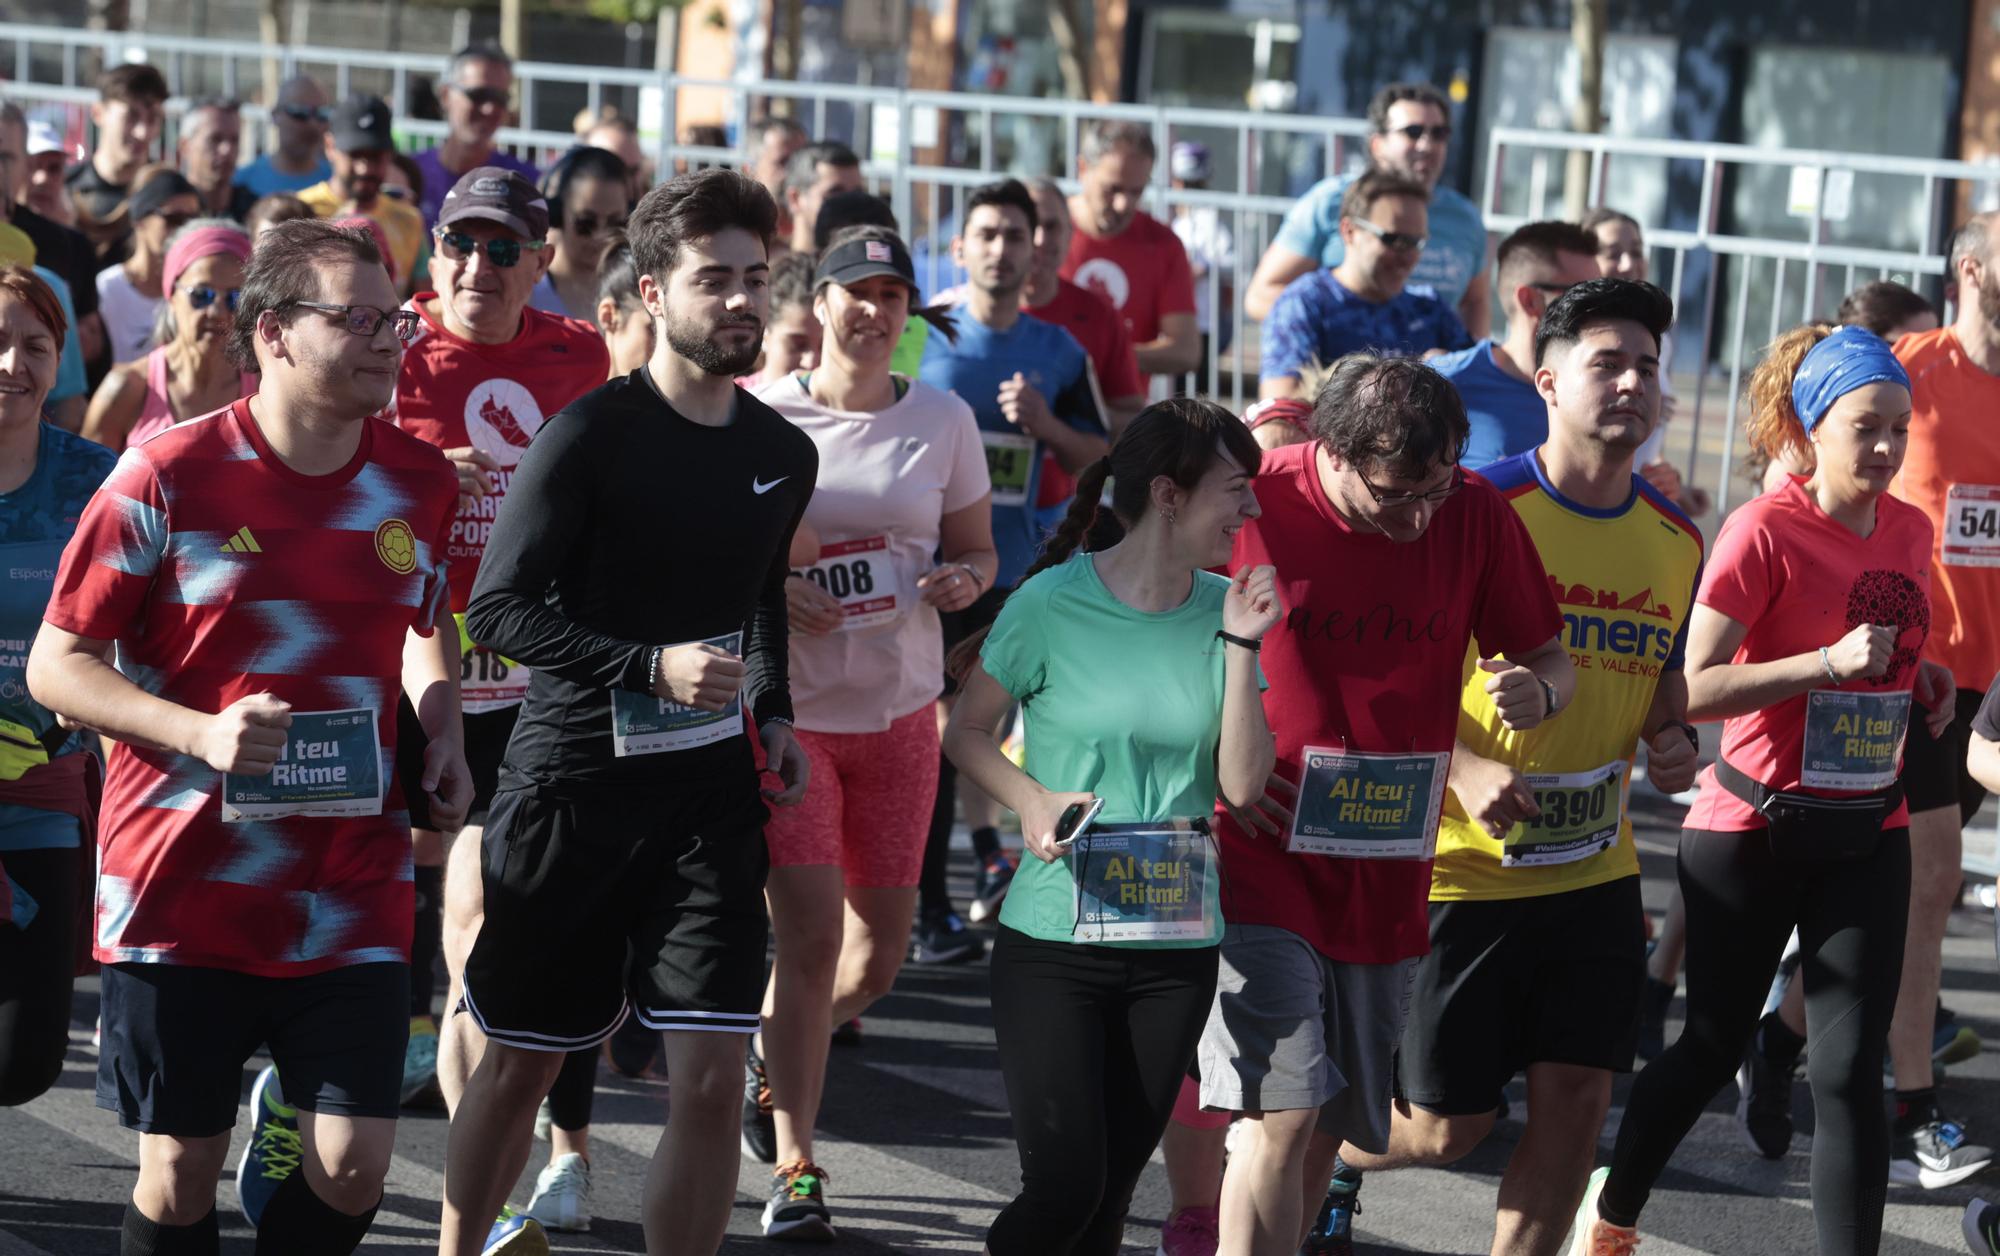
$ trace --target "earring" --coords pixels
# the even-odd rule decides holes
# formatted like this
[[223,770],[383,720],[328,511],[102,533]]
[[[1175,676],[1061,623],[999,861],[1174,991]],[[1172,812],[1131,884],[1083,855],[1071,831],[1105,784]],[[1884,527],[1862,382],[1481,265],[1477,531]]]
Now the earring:
[[1163,509],[1159,513],[1169,526],[1175,525],[1177,519],[1177,515],[1175,511],[1171,509]]

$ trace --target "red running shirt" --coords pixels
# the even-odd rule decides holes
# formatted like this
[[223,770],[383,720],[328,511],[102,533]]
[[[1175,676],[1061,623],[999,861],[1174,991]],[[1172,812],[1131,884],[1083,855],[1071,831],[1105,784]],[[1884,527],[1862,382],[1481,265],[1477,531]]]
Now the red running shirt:
[[[1144,398],[1147,387],[1137,368],[1130,337],[1122,319],[1103,297],[1059,277],[1056,296],[1040,307],[1024,309],[1031,316],[1069,331],[1083,348],[1094,366],[1103,399]],[[1045,453],[1036,506],[1043,509],[1065,503],[1074,493],[1076,480],[1059,466],[1052,453]]]
[[[1278,775],[1299,781],[1304,747],[1313,745],[1386,752],[1450,752],[1454,743],[1468,645],[1475,640],[1483,656],[1532,651],[1555,638],[1564,626],[1542,563],[1520,517],[1485,479],[1467,472],[1463,488],[1439,507],[1423,536],[1407,544],[1351,529],[1328,500],[1310,442],[1265,453],[1254,487],[1263,513],[1238,534],[1229,569],[1274,564],[1287,618],[1265,636],[1260,661],[1266,679],[1265,710],[1276,741]],[[1225,918],[1232,922],[1271,925],[1297,933],[1332,961],[1385,964],[1427,953],[1431,861],[1338,858],[1286,852],[1281,838],[1245,833],[1219,811]]]
[[1141,210],[1123,232],[1108,238],[1094,236],[1079,224],[1074,231],[1061,276],[1102,297],[1122,314],[1134,346],[1157,340],[1165,316],[1195,313],[1193,277],[1184,245],[1170,228]]
[[[1860,538],[1825,514],[1796,478],[1747,503],[1724,520],[1695,600],[1749,629],[1731,662],[1749,664],[1810,653],[1834,644],[1860,623],[1894,624],[1901,629],[1888,673],[1880,678],[1817,687],[1865,694],[1909,691],[1932,624],[1930,589],[1932,527],[1919,509],[1890,495],[1878,499],[1876,527],[1868,538]],[[1770,707],[1725,721],[1719,754],[1746,775],[1772,789],[1797,789],[1801,783],[1808,697],[1803,693]],[[1684,823],[1688,828],[1718,831],[1765,829],[1764,817],[1716,783],[1713,766],[1702,769],[1699,794]],[[1907,825],[1907,804],[1885,820],[1885,828]],[[1806,790],[1835,797],[1848,790]],[[1910,719],[1922,718],[1913,705]]]
[[305,476],[281,463],[240,401],[128,450],[89,503],[61,562],[45,622],[87,638],[117,641],[119,669],[150,693],[200,712],[216,712],[253,693],[270,692],[300,713],[373,708],[383,801],[380,815],[223,822],[220,774],[196,758],[119,743],[110,752],[102,811],[95,957],[102,962],[167,962],[287,978],[370,961],[407,961],[413,907],[408,819],[392,769],[406,630],[427,631],[447,602],[443,552],[456,504],[456,475],[437,451],[383,423],[366,419],[359,449],[346,467],[324,476]]

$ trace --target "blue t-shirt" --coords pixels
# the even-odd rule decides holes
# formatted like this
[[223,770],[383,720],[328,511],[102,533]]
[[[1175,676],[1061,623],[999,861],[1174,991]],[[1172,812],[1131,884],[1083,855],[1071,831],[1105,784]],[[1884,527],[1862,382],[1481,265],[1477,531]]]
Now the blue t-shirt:
[[[57,727],[54,715],[28,695],[25,680],[27,656],[50,600],[61,555],[86,504],[117,462],[117,456],[102,446],[45,423],[41,425],[35,470],[27,481],[10,493],[0,494],[0,716],[43,736]],[[0,806],[0,851],[74,847],[81,840],[77,821],[67,814],[20,806]],[[62,746],[65,753],[78,751],[81,738],[73,736]]]
[[249,190],[258,198],[279,193],[293,194],[328,180],[332,173],[330,161],[322,155],[316,161],[312,171],[301,175],[288,174],[278,170],[273,163],[270,154],[266,153],[238,169],[233,183]]
[[1431,365],[1453,382],[1461,397],[1470,423],[1470,437],[1460,464],[1475,470],[1540,446],[1548,438],[1547,405],[1533,386],[1505,372],[1493,360],[1491,339],[1485,339],[1466,350],[1432,359]]
[[1348,354],[1370,350],[1392,356],[1414,356],[1436,349],[1457,350],[1471,345],[1471,338],[1455,312],[1433,296],[1407,289],[1385,302],[1370,302],[1349,290],[1325,269],[1295,279],[1280,296],[1262,327],[1262,379],[1297,375],[1313,358],[1325,366]]
[[[420,207],[422,211],[427,232],[435,228],[444,199],[460,178],[470,171],[451,171],[443,165],[440,146],[417,151],[413,156],[424,183]],[[521,174],[531,183],[538,183],[540,176],[535,166],[500,150],[496,150],[480,165],[504,168]]]
[[36,264],[32,269],[53,291],[65,316],[67,328],[60,351],[56,380],[45,401],[45,405],[86,394],[88,386],[77,326],[77,316],[68,283],[48,268]]
[[[1482,217],[1473,202],[1448,186],[1435,187],[1428,208],[1428,243],[1410,278],[1410,285],[1427,285],[1443,303],[1455,310],[1468,287],[1485,268],[1487,241]],[[1344,245],[1338,228],[1342,196],[1354,175],[1341,175],[1320,181],[1295,203],[1284,220],[1273,243],[1301,255],[1317,259],[1327,268],[1337,267],[1344,258]]]
[[980,429],[992,482],[993,533],[999,562],[995,587],[1011,588],[1020,581],[1039,550],[1043,534],[1034,516],[1044,447],[1006,419],[997,401],[1000,386],[1018,372],[1042,394],[1054,416],[1078,430],[1101,437],[1106,430],[1097,405],[1086,353],[1068,331],[1022,314],[1006,332],[998,332],[974,320],[962,305],[952,312],[958,340],[954,346],[944,335],[928,336],[918,377],[930,385],[953,392],[972,407]]

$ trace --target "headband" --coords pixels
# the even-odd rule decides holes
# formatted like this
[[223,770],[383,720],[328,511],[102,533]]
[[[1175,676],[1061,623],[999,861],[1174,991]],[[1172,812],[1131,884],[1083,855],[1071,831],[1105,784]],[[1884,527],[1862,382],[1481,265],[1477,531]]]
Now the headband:
[[1910,388],[1909,376],[1885,340],[1862,327],[1842,325],[1812,347],[1800,364],[1792,385],[1793,406],[1807,432],[1813,431],[1840,397],[1872,382],[1891,382]]
[[176,235],[165,256],[162,273],[163,291],[170,294],[176,287],[181,274],[196,261],[206,257],[227,254],[247,263],[251,253],[251,239],[241,229],[233,227],[207,226],[184,230]]

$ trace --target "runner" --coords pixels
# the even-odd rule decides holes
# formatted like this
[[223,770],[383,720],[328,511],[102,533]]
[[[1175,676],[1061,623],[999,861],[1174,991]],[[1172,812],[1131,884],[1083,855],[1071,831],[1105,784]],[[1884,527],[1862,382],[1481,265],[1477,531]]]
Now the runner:
[[463,758],[444,561],[455,491],[449,464],[431,448],[368,418],[388,402],[411,317],[399,310],[379,254],[368,234],[314,221],[287,223],[266,235],[246,275],[232,349],[263,378],[259,393],[128,451],[78,523],[27,667],[30,692],[60,716],[112,739],[101,834],[96,957],[102,964],[98,1102],[140,1133],[140,1176],[123,1221],[121,1253],[218,1253],[215,1188],[235,1123],[244,1061],[267,1042],[285,1086],[266,1068],[252,1094],[257,1126],[237,1178],[262,1253],[347,1253],[359,1246],[379,1205],[394,1138],[409,975],[408,823],[401,786],[387,770],[396,752],[395,691],[411,694],[430,740],[419,783],[439,824],[455,828],[472,793]]
[[1418,963],[1412,1014],[1400,1050],[1400,1093],[1384,1155],[1346,1147],[1309,1243],[1318,1252],[1348,1252],[1363,1171],[1453,1163],[1484,1141],[1496,1122],[1506,1082],[1525,1069],[1529,1094],[1527,1126],[1500,1182],[1494,1252],[1552,1256],[1562,1243],[1590,1172],[1616,1074],[1630,1071],[1645,940],[1638,859],[1624,805],[1638,743],[1645,742],[1648,779],[1665,795],[1691,787],[1698,764],[1695,730],[1685,722],[1684,632],[1701,567],[1702,538],[1676,506],[1635,472],[1636,454],[1658,419],[1660,341],[1672,319],[1672,300],[1651,284],[1601,278],[1577,286],[1550,306],[1536,333],[1536,382],[1549,407],[1550,441],[1484,471],[1526,525],[1564,613],[1565,641],[1578,674],[1574,701],[1564,718],[1522,735],[1507,730],[1476,669],[1464,692],[1431,888],[1429,953]]
[[825,199],[839,191],[861,189],[864,185],[859,155],[845,145],[835,142],[817,142],[798,147],[786,161],[783,184],[785,208],[792,228],[787,248],[793,252],[812,253],[816,251],[815,232],[820,209]]
[[[1473,337],[1487,335],[1490,299],[1487,272],[1487,233],[1476,204],[1440,180],[1446,168],[1452,130],[1450,100],[1438,87],[1420,83],[1393,83],[1378,91],[1367,108],[1373,132],[1368,141],[1369,166],[1419,181],[1430,190],[1430,241],[1411,278],[1454,309]],[[1243,309],[1253,319],[1264,320],[1287,285],[1315,269],[1339,267],[1346,251],[1338,223],[1345,189],[1357,174],[1347,173],[1321,180],[1293,205],[1246,288]]]
[[[762,1034],[752,1040],[746,1080],[744,1143],[755,1159],[777,1163],[775,1191],[762,1216],[767,1238],[833,1239],[813,1143],[830,1035],[890,989],[906,955],[931,809],[939,735],[933,710],[944,672],[939,612],[963,612],[992,584],[995,567],[989,482],[978,425],[966,403],[930,385],[890,373],[889,362],[917,293],[914,269],[901,238],[881,227],[846,232],[821,258],[814,281],[814,313],[827,330],[821,364],[766,385],[757,396],[811,437],[819,453],[819,477],[804,520],[820,537],[819,561],[787,580],[792,680],[799,741],[811,763],[813,787],[803,807],[774,815],[767,831],[772,866],[767,891],[776,943]],[[761,1072],[768,1072],[771,1114],[756,1103]]]
[[203,216],[222,217],[241,222],[260,194],[235,182],[242,143],[241,103],[230,97],[213,96],[193,101],[182,113],[174,151],[185,176],[201,193]]
[[281,193],[295,193],[327,179],[332,171],[323,147],[329,113],[326,92],[316,79],[302,73],[281,84],[269,116],[273,131],[261,154],[238,169],[236,181],[260,198]]
[[1417,957],[1426,949],[1425,904],[1467,649],[1477,639],[1479,668],[1508,728],[1523,732],[1567,706],[1575,682],[1548,582],[1525,526],[1490,484],[1456,465],[1467,427],[1457,396],[1438,373],[1413,360],[1353,356],[1335,365],[1313,403],[1314,441],[1267,453],[1254,484],[1262,512],[1237,535],[1237,566],[1275,565],[1287,619],[1261,652],[1278,765],[1262,803],[1219,818],[1226,918],[1217,1001],[1200,1045],[1201,1105],[1245,1115],[1249,1141],[1229,1162],[1221,1206],[1221,1250],[1231,1256],[1292,1256],[1342,1141],[1379,1153],[1388,1147],[1391,1058],[1403,1027]]
[[1504,340],[1484,339],[1469,348],[1437,358],[1432,364],[1451,381],[1463,400],[1472,430],[1465,452],[1465,464],[1476,469],[1537,447],[1547,438],[1547,407],[1532,382],[1536,326],[1543,312],[1564,291],[1599,274],[1596,237],[1571,222],[1544,221],[1526,224],[1505,238],[1498,247],[1495,271],[1506,321]]
[[1894,1181],[1929,1186],[1991,1160],[1991,1151],[1963,1145],[1963,1127],[1942,1115],[1931,1054],[1957,1037],[1959,1026],[1939,1023],[1942,944],[1948,920],[1960,896],[1963,825],[1972,821],[1987,793],[1966,771],[1966,727],[1977,710],[1984,687],[2000,669],[2000,628],[1991,612],[2000,599],[2000,528],[2000,442],[1979,419],[2000,394],[2000,272],[1992,248],[2000,214],[1974,216],[1954,237],[1948,262],[1962,298],[1951,327],[1898,340],[1895,352],[1911,376],[1912,412],[1905,469],[1891,491],[1925,513],[1934,529],[1930,582],[1934,627],[1923,657],[1949,668],[1956,681],[1955,719],[1935,741],[1921,722],[1911,728],[1904,779],[1910,806],[1911,899],[1896,1015],[1889,1036],[1896,1094]]
[[[25,693],[23,653],[0,656],[0,735],[0,950],[0,1107],[28,1103],[57,1083],[65,1057],[74,975],[90,936],[85,914],[96,846],[96,815],[101,793],[101,769],[79,736],[62,732],[53,713]],[[42,406],[55,384],[67,323],[55,292],[25,265],[0,265],[0,547],[10,579],[0,586],[0,637],[27,643],[36,636],[61,554],[87,502],[116,460],[107,450],[41,421]]]
[[1455,312],[1427,292],[1405,286],[1427,242],[1427,189],[1419,182],[1382,171],[1370,171],[1348,185],[1340,209],[1340,229],[1346,250],[1338,268],[1315,271],[1292,282],[1274,305],[1262,328],[1260,399],[1304,397],[1300,374],[1312,361],[1331,363],[1350,353],[1371,352],[1415,356],[1469,348],[1471,341]]
[[611,240],[624,229],[631,209],[626,165],[615,155],[601,148],[581,147],[570,150],[543,179],[542,187],[549,206],[551,259],[546,272],[534,290],[530,301],[536,309],[589,322],[598,300],[600,271]]
[[415,276],[427,230],[424,217],[415,207],[381,192],[394,156],[393,117],[387,104],[378,97],[357,94],[338,103],[331,112],[325,145],[332,172],[326,181],[298,191],[297,196],[322,218],[360,215],[378,224],[390,243],[392,276]]
[[764,332],[760,370],[738,383],[753,390],[786,377],[795,371],[811,371],[818,365],[824,332],[815,310],[814,278],[817,270],[815,253],[788,253],[772,263],[769,290],[769,318]]
[[1177,376],[1196,369],[1200,357],[1192,274],[1185,251],[1170,227],[1140,209],[1158,154],[1150,126],[1133,122],[1101,121],[1084,125],[1076,168],[1081,190],[1070,199],[1071,241],[1062,276],[1102,296],[1124,316],[1141,376]]
[[125,208],[135,173],[152,158],[155,144],[161,137],[169,88],[159,69],[144,62],[120,64],[104,70],[98,81],[98,99],[89,107],[94,140],[87,158],[71,166],[63,176],[73,206],[75,226],[96,246],[100,266],[121,262],[130,250],[131,223]]
[[[1972,722],[1967,764],[1969,774],[1989,791],[2000,790],[2000,675],[1996,675],[1994,682],[1990,685]],[[1962,1232],[1971,1251],[1977,1256],[1996,1256],[2000,1251],[2000,1208],[1982,1198],[1975,1198],[1968,1203],[1962,1218]]]
[[1893,345],[1904,335],[1935,331],[1941,325],[1937,311],[1925,297],[1903,285],[1885,280],[1865,284],[1843,297],[1837,316],[1839,323],[1863,326]]
[[[989,632],[970,636],[951,656],[965,687],[945,738],[963,772],[1018,812],[1031,855],[1003,907],[991,974],[995,1031],[1022,1167],[1022,1190],[997,1216],[985,1239],[993,1255],[1119,1252],[1132,1191],[1163,1131],[1213,998],[1223,912],[1208,818],[1217,796],[1246,803],[1260,794],[1275,757],[1259,694],[1258,648],[1284,612],[1271,566],[1241,567],[1230,581],[1204,570],[1228,563],[1233,536],[1260,512],[1251,484],[1260,452],[1235,417],[1212,403],[1174,399],[1141,411],[1110,454],[1085,471],[1069,516]],[[1014,767],[994,738],[1015,701],[1025,706],[1027,768]],[[1110,484],[1110,519],[1098,503]],[[1112,543],[1084,554],[1086,541]]]
[[113,368],[94,394],[80,430],[83,436],[118,453],[183,421],[208,414],[258,390],[258,375],[245,371],[232,359],[229,347],[253,240],[233,222],[209,219],[187,223],[167,248],[160,275],[164,292],[172,294],[159,321],[160,345],[136,359]]
[[1902,960],[1910,856],[1897,760],[1907,727],[1926,723],[1935,736],[1952,716],[1949,673],[1918,655],[1934,621],[1928,594],[1929,526],[1919,511],[1885,494],[1902,458],[1910,410],[1908,376],[1880,339],[1861,329],[1807,325],[1781,336],[1756,370],[1789,386],[1750,418],[1750,438],[1767,452],[1811,442],[1818,454],[1816,474],[1740,507],[1723,525],[1688,627],[1689,718],[1725,720],[1718,764],[1705,770],[1680,843],[1679,869],[1687,911],[1688,1024],[1679,1039],[1642,1071],[1629,1094],[1610,1168],[1597,1171],[1576,1215],[1572,1256],[1610,1256],[1636,1247],[1639,1216],[1675,1148],[1736,1069],[1789,932],[1797,926],[1804,946],[1807,1013],[1814,1043],[1808,1065],[1816,1112],[1812,1174],[1813,1212],[1821,1256],[1873,1254],[1880,1244],[1888,1141],[1880,1090],[1880,1066]]
[[130,363],[143,357],[152,343],[165,291],[161,272],[169,239],[202,213],[197,189],[175,169],[165,165],[147,167],[134,176],[134,191],[127,203],[127,218],[132,226],[132,248],[123,262],[97,272],[95,281],[98,303],[114,363]]
[[[1114,438],[1145,404],[1145,382],[1138,371],[1130,337],[1115,308],[1101,296],[1060,276],[1073,231],[1068,203],[1055,180],[1040,176],[1026,181],[1036,209],[1034,249],[1022,299],[1024,312],[1068,331],[1089,355],[1103,394],[1106,426]],[[1037,507],[1043,511],[1066,505],[1074,491],[1074,479],[1046,457]],[[1050,531],[1060,520],[1060,516],[1042,518]]]
[[421,216],[426,231],[434,231],[440,223],[447,192],[476,168],[497,168],[519,174],[532,186],[538,178],[536,167],[498,148],[494,135],[510,116],[514,75],[512,58],[497,45],[486,43],[464,47],[451,58],[436,86],[437,100],[448,130],[442,144],[417,152],[416,161],[422,176]]
[[[923,381],[967,399],[978,419],[992,480],[993,537],[1000,562],[993,587],[967,609],[942,616],[946,650],[992,621],[1001,601],[1027,570],[1043,539],[1035,514],[1043,450],[1074,475],[1107,452],[1102,405],[1087,355],[1066,331],[1020,313],[1038,218],[1026,187],[1013,179],[974,188],[966,197],[961,233],[953,242],[954,261],[968,273],[963,302],[952,309],[957,338],[929,337],[922,366]],[[962,805],[980,868],[974,896],[997,906],[1014,868],[1000,853],[998,805],[970,784],[960,791],[951,761],[943,756],[920,888],[920,915],[914,959],[920,963],[962,962],[976,958],[984,949],[954,909],[945,885],[945,868],[955,800]],[[948,714],[957,687],[947,677],[940,715]]]
[[[601,1043],[632,1008],[648,1028],[664,1029],[675,1102],[653,1164],[645,1220],[648,1253],[701,1256],[720,1245],[737,1182],[737,1084],[764,987],[765,801],[794,806],[806,792],[808,763],[791,732],[785,602],[788,543],[813,489],[817,460],[811,441],[731,383],[757,353],[775,203],[748,177],[718,168],[678,177],[646,194],[629,225],[643,298],[662,335],[648,367],[576,401],[527,452],[489,543],[467,618],[473,639],[536,670],[485,831],[485,918],[465,967],[463,1004],[490,1041],[455,1111],[449,1137],[442,1256],[474,1256],[524,1163],[535,1107],[561,1069],[563,1050]],[[751,716],[777,783],[760,787],[743,719]],[[674,494],[659,492],[660,467],[700,467]],[[631,580],[636,545],[644,541],[652,579]]]

